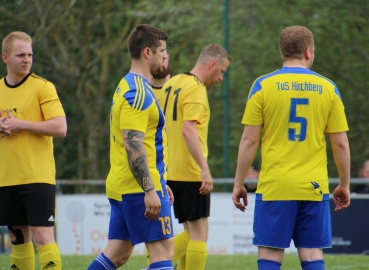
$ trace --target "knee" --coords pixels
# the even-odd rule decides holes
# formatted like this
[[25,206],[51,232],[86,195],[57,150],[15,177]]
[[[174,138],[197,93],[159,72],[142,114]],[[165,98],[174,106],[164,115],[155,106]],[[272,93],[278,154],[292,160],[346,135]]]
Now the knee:
[[322,260],[323,258],[323,253],[322,249],[312,248],[313,249],[307,248],[298,248],[298,252],[299,256],[301,262],[305,261],[309,261]]
[[34,242],[37,248],[48,244],[54,243],[55,241],[53,229],[53,227],[31,227],[32,235]]
[[20,245],[25,243],[25,240],[24,235],[21,229],[17,228],[14,228],[10,226],[8,226],[9,233],[11,242],[13,245]]

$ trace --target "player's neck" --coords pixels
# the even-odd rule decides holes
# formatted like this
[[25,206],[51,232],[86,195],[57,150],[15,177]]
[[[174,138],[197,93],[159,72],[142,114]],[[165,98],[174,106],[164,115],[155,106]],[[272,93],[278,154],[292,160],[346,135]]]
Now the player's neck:
[[291,59],[283,61],[283,67],[294,67],[309,68],[309,65],[306,60],[302,59]]
[[22,81],[28,74],[24,76],[25,75],[20,75],[8,73],[6,76],[6,82],[10,85],[16,85]]
[[203,83],[205,86],[205,83],[207,75],[204,70],[206,70],[205,67],[200,67],[197,65],[189,72],[192,74],[197,77],[199,81]]
[[148,65],[146,65],[140,61],[133,61],[132,60],[131,65],[130,73],[133,73],[139,75],[143,77],[149,81],[152,81],[152,75],[150,71],[150,69]]

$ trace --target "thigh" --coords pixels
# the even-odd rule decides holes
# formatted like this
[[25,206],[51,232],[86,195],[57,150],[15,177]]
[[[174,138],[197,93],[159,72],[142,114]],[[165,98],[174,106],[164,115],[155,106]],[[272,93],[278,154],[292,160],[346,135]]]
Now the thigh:
[[28,223],[26,210],[17,189],[20,186],[9,186],[5,187],[0,187],[0,225],[27,225]]
[[129,238],[134,246],[135,245],[144,242],[150,242],[173,237],[173,229],[171,213],[171,207],[170,200],[166,192],[163,197],[159,191],[158,194],[161,201],[161,208],[159,216],[157,220],[150,220],[144,216],[144,214],[146,207],[143,198],[138,200],[124,200],[120,203],[120,207],[125,219],[126,226],[129,233]]
[[[127,224],[125,215],[121,207],[121,202],[109,198],[109,202],[111,206],[110,220],[109,221],[108,239],[125,240],[130,241],[130,236]],[[116,243],[119,244],[120,242]]]
[[253,243],[254,245],[268,247],[281,249],[288,248],[290,245],[294,229],[298,208],[298,201],[262,201],[260,194],[257,194],[255,203],[253,228],[254,234]]
[[21,185],[0,188],[0,201],[1,205],[0,224],[9,225],[18,225],[41,226],[54,226],[55,220],[55,185],[40,183]]
[[56,187],[55,185],[40,183],[31,184],[23,185],[19,187],[19,192],[27,212],[28,225],[36,227],[37,226],[43,226],[47,227],[54,226],[55,222],[55,197]]
[[174,203],[174,212],[177,219],[178,217],[179,223],[183,223],[187,221],[194,221],[198,220],[202,218],[206,218],[210,216],[210,194],[202,195],[198,192],[201,186],[201,182],[195,182],[173,181],[168,181],[170,187],[175,190],[173,192],[175,198]]
[[317,249],[332,247],[332,237],[331,222],[329,202],[329,198],[327,195],[328,199],[319,202],[307,201],[301,202],[301,206],[296,222],[293,238],[296,247],[299,248],[319,248]]

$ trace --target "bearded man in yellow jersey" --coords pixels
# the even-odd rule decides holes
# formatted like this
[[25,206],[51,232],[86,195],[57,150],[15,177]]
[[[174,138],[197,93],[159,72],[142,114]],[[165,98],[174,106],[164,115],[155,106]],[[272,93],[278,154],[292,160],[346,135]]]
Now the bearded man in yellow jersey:
[[210,211],[210,193],[213,188],[213,181],[207,161],[208,152],[207,143],[208,126],[210,117],[210,112],[206,87],[209,87],[215,83],[221,81],[231,61],[229,54],[220,45],[212,44],[203,49],[198,58],[196,65],[190,72],[177,75],[168,80],[163,87],[163,95],[160,99],[160,105],[164,111],[168,136],[168,184],[171,188],[175,197],[174,208],[174,213],[179,222],[184,224],[185,230],[174,238],[174,256],[173,261],[180,260],[177,269],[204,269],[207,257],[206,245],[208,234],[208,219]]
[[348,128],[343,104],[337,86],[330,80],[311,70],[315,55],[314,38],[310,30],[302,26],[291,26],[281,31],[279,39],[279,47],[283,62],[282,68],[256,79],[249,94],[242,122],[245,126],[239,147],[238,160],[232,199],[236,207],[244,212],[247,205],[247,193],[244,187],[244,178],[255,156],[261,135],[261,146],[262,164],[257,186],[254,219],[254,233],[253,244],[258,246],[258,270],[280,270],[285,248],[289,247],[292,239],[297,248],[303,270],[324,270],[323,248],[332,247],[332,238],[329,199],[329,185],[328,181],[325,133],[329,136],[335,162],[339,173],[340,183],[333,193],[333,199],[336,205],[335,212],[347,208],[350,203],[349,185],[350,181],[350,153],[346,132]]
[[2,59],[7,67],[7,75],[0,80],[0,225],[7,225],[12,245],[11,262],[11,269],[28,270],[35,269],[35,255],[32,238],[38,252],[40,269],[62,269],[60,253],[54,237],[55,203],[55,165],[53,153],[53,137],[65,137],[67,130],[65,114],[53,84],[42,77],[30,72],[33,60],[32,40],[30,36],[23,32],[12,32],[2,42]]
[[173,269],[171,260],[173,255],[173,234],[171,213],[172,193],[166,184],[167,176],[167,136],[165,128],[165,119],[152,90],[150,82],[153,76],[163,69],[163,64],[167,56],[167,33],[151,25],[143,24],[135,27],[128,38],[128,47],[131,58],[131,69],[120,81],[114,92],[111,106],[110,121],[110,169],[106,182],[106,191],[111,207],[107,248],[89,265],[88,270],[116,269],[125,264],[131,255],[136,244],[145,243],[150,255],[150,270],[156,270],[163,269],[168,270]]

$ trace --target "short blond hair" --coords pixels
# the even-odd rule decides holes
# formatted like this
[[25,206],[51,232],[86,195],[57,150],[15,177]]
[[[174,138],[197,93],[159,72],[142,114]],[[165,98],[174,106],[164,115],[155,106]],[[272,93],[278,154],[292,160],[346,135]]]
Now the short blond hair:
[[15,32],[11,32],[8,36],[7,35],[4,39],[2,43],[2,53],[10,53],[13,47],[14,42],[17,40],[22,40],[28,42],[32,44],[32,38],[27,33],[19,31],[13,31]]
[[201,52],[198,58],[197,62],[203,62],[201,63],[207,62],[213,60],[217,60],[220,62],[225,61],[223,60],[228,59],[229,62],[231,62],[231,58],[227,51],[221,46],[217,44],[211,44],[207,46],[201,51]]

